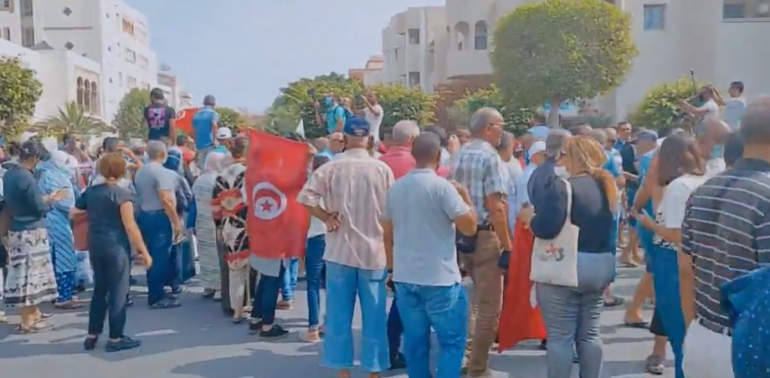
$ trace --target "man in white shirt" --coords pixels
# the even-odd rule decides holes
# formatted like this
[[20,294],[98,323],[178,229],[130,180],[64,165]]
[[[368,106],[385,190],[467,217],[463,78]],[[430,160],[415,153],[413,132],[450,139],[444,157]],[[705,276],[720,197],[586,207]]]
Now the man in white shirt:
[[375,93],[373,91],[369,91],[365,96],[362,96],[365,106],[366,106],[364,110],[365,118],[369,123],[371,128],[371,135],[373,135],[375,147],[380,143],[380,128],[384,115],[383,109],[379,103]]
[[731,84],[729,90],[730,98],[722,100],[722,103],[725,107],[724,120],[733,131],[735,131],[739,129],[741,121],[746,111],[746,99],[743,97],[744,85],[741,81],[736,81]]
[[690,104],[686,101],[682,101],[681,105],[683,109],[694,116],[698,121],[704,121],[709,118],[719,119],[719,106],[716,101],[717,96],[714,89],[710,86],[707,86],[702,89],[702,95],[704,103],[701,106],[697,107]]

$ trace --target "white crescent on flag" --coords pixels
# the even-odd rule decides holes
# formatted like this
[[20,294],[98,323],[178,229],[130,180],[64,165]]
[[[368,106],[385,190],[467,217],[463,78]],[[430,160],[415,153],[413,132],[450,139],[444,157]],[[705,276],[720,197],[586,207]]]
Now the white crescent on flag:
[[[276,186],[268,182],[260,182],[255,185],[252,190],[253,210],[254,216],[262,220],[271,220],[277,218],[286,210],[287,204],[287,199],[284,193],[279,190]],[[268,191],[274,194],[278,199],[265,195],[258,197],[260,191]]]

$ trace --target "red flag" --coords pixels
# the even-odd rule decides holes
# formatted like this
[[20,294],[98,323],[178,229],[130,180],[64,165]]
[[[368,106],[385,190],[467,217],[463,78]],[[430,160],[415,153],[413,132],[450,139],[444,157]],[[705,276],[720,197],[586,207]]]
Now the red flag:
[[251,250],[256,256],[273,259],[299,257],[304,256],[309,219],[308,211],[296,199],[307,179],[307,169],[309,162],[308,145],[261,132],[250,130],[246,176],[246,191],[249,208],[247,224]]
[[534,242],[534,236],[530,230],[520,222],[517,222],[514,230],[513,247],[509,263],[508,282],[505,289],[503,309],[500,317],[498,333],[499,343],[499,351],[503,351],[514,346],[523,340],[546,339],[546,331],[540,310],[535,297],[534,284],[530,279],[532,249]]
[[193,132],[192,121],[193,117],[198,110],[197,108],[188,108],[177,112],[175,122],[177,129],[183,131],[188,135],[192,136]]

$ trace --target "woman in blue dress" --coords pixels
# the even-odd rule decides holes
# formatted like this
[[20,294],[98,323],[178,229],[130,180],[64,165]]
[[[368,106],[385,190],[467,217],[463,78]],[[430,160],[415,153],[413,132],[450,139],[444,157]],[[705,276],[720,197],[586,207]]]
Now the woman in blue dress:
[[50,159],[38,165],[39,177],[38,183],[43,195],[49,195],[63,189],[66,193],[63,200],[56,202],[46,217],[46,223],[49,236],[51,251],[58,291],[58,296],[55,303],[56,307],[62,309],[75,309],[81,306],[74,296],[77,285],[76,275],[78,266],[78,259],[74,244],[73,234],[69,217],[69,213],[75,202],[76,195],[72,180],[77,168],[77,162],[75,158],[63,151],[53,151]]

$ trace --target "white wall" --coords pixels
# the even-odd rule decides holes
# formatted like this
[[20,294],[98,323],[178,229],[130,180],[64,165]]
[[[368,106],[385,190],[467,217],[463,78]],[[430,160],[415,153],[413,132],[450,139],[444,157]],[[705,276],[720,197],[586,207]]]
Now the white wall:
[[11,0],[11,10],[4,9],[0,9],[0,39],[7,39],[7,34],[10,34],[10,41],[17,44],[21,44],[21,20],[19,8],[19,0]]

